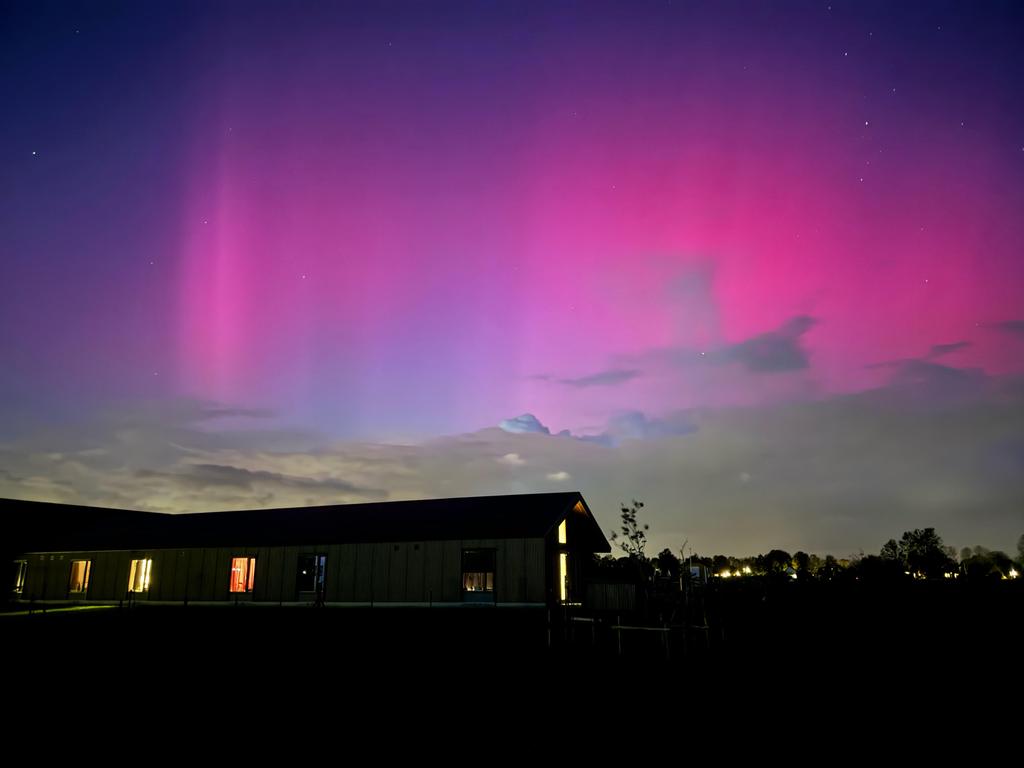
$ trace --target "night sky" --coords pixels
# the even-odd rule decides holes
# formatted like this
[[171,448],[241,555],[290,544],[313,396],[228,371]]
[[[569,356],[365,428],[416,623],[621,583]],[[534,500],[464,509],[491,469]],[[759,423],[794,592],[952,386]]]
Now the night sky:
[[873,552],[908,528],[934,526],[949,544],[1011,550],[1024,525],[1024,6],[1019,3],[478,2],[4,3],[0,10],[0,496],[135,508],[194,511],[492,493],[581,489],[607,531],[615,527],[620,502],[643,499],[653,546],[745,554],[778,547],[836,553]]

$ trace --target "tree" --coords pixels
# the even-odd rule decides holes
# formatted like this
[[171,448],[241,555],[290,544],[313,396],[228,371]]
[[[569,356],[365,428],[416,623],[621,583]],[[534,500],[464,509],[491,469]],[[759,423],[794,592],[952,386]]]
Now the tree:
[[757,566],[759,571],[768,575],[784,573],[789,566],[792,559],[790,554],[782,550],[774,549],[765,554],[757,556]]
[[725,555],[717,555],[712,558],[712,569],[713,573],[718,574],[731,569],[731,565],[729,557]]
[[612,532],[610,539],[618,543],[619,547],[630,557],[645,561],[646,532],[649,528],[648,524],[640,524],[637,519],[638,511],[645,505],[633,498],[631,507],[621,505],[621,535],[617,532]]
[[664,548],[658,555],[655,560],[656,566],[659,573],[663,576],[667,577],[678,578],[680,569],[680,561],[670,549]]
[[899,545],[894,539],[890,539],[882,548],[880,553],[880,557],[885,560],[902,560]]
[[817,555],[812,552],[809,556],[809,564],[808,566],[811,574],[817,576],[823,567],[823,560]]
[[858,559],[852,566],[851,571],[856,578],[874,582],[895,582],[906,578],[902,564],[897,558],[872,555],[868,555]]
[[945,549],[941,538],[936,533],[934,527],[904,532],[899,544],[899,552],[902,560],[907,570],[914,574],[918,574],[930,578],[940,578],[944,572],[955,570],[956,566]]
[[980,546],[974,547],[974,553],[962,561],[962,571],[968,578],[973,580],[989,578],[998,579],[1008,577],[1014,561],[1004,552],[998,551],[992,551]]
[[826,556],[823,563],[820,571],[821,577],[827,580],[831,580],[838,575],[840,568],[839,564],[835,557],[831,554]]
[[793,556],[793,566],[801,577],[805,577],[809,574],[810,560],[810,556],[806,553],[802,551],[798,551]]

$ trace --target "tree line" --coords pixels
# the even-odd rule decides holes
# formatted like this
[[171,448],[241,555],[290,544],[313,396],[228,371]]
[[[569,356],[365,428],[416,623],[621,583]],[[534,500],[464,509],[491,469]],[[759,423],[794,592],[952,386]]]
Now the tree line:
[[946,545],[933,527],[906,531],[899,540],[891,539],[882,546],[878,554],[861,554],[844,558],[798,551],[792,554],[779,548],[749,558],[724,555],[703,556],[685,551],[686,544],[681,547],[678,555],[667,547],[651,558],[646,553],[648,525],[638,519],[644,503],[634,499],[630,505],[622,504],[619,530],[612,533],[610,538],[623,552],[619,559],[609,555],[596,559],[595,564],[600,570],[638,572],[649,578],[658,577],[676,579],[690,572],[692,566],[701,566],[710,576],[721,578],[741,578],[745,576],[786,577],[797,580],[831,580],[839,578],[874,580],[903,579],[1014,579],[1024,573],[1024,533],[1018,538],[1016,558],[1005,552],[978,546],[959,550]]

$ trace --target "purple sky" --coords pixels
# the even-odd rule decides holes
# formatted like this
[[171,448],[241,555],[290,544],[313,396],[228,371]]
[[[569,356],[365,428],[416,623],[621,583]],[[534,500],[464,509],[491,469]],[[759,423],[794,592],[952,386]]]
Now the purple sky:
[[609,529],[621,500],[645,499],[657,545],[746,553],[774,547],[870,552],[908,528],[932,525],[951,543],[1010,549],[1024,528],[1024,125],[1022,102],[1024,14],[1017,3],[825,3],[340,3],[4,4],[0,26],[2,253],[0,292],[0,495],[154,509],[188,510],[579,488]]

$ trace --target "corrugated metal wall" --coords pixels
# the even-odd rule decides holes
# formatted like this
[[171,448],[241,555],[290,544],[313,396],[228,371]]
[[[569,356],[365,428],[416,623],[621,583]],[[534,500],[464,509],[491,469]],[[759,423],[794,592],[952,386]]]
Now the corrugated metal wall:
[[[495,597],[497,603],[543,603],[545,599],[545,543],[542,538],[406,542],[266,547],[199,548],[166,550],[31,554],[25,557],[29,565],[21,598],[27,600],[60,600],[84,597],[67,593],[72,560],[92,560],[90,579],[85,599],[112,601],[126,598],[132,560],[152,559],[149,591],[132,595],[136,601],[205,602],[248,600],[256,602],[280,602],[313,601],[313,594],[296,592],[299,554],[326,554],[326,601],[333,603],[449,603],[462,602],[462,550],[467,549],[496,549]],[[232,557],[256,557],[253,594],[233,594],[228,591]]]

